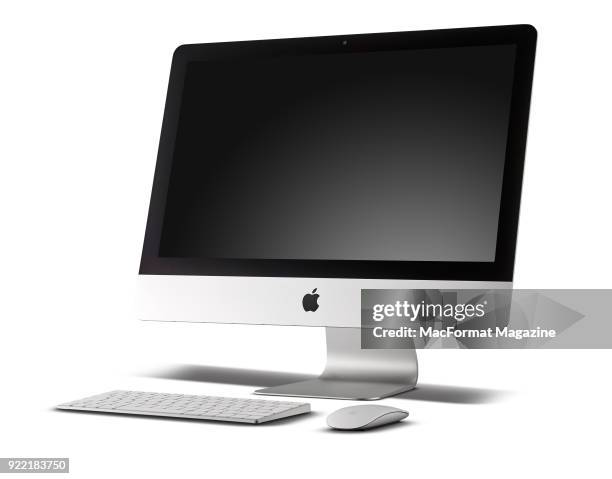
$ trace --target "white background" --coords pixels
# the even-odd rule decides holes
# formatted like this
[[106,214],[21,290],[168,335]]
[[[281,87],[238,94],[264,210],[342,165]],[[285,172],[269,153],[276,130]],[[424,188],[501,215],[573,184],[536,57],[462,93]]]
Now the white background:
[[478,477],[554,476],[609,476],[608,447],[611,351],[427,351],[420,354],[420,391],[384,402],[410,410],[408,424],[362,434],[340,434],[326,431],[324,416],[347,403],[312,399],[315,414],[298,420],[258,427],[54,412],[54,404],[116,388],[226,395],[245,397],[257,386],[279,377],[230,369],[213,371],[237,384],[204,383],[210,370],[202,369],[189,380],[177,379],[191,371],[184,364],[317,374],[324,363],[323,334],[321,329],[208,325],[149,324],[135,321],[132,298],[143,235],[172,52],[183,43],[519,23],[533,23],[539,35],[515,279],[516,287],[612,287],[612,267],[610,117],[611,112],[610,15],[605,2],[482,1],[352,2],[227,1],[221,2],[41,2],[4,0],[0,12],[0,456],[69,456],[74,477],[286,477],[381,476],[443,477],[449,474]]

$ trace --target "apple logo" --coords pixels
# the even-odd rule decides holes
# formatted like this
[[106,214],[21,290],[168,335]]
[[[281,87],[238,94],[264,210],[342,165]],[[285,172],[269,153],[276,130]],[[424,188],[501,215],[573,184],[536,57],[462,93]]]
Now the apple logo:
[[314,312],[319,308],[318,299],[320,294],[316,294],[317,288],[315,288],[311,294],[304,295],[302,302],[304,310],[308,312],[310,311]]

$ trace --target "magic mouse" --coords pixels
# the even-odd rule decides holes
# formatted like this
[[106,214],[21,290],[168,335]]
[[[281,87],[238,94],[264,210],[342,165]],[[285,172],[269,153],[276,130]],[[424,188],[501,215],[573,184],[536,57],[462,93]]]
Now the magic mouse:
[[330,428],[342,430],[365,430],[397,422],[402,420],[408,416],[408,412],[397,408],[379,405],[359,405],[342,408],[329,415],[327,419],[327,424]]

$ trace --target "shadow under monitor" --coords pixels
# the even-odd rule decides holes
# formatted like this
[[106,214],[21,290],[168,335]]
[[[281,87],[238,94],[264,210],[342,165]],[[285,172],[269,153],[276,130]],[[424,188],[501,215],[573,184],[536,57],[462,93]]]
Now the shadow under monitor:
[[[147,372],[142,375],[162,379],[204,382],[261,387],[271,387],[284,384],[315,379],[316,375],[285,372],[186,364],[182,364],[155,371]],[[419,383],[415,389],[393,397],[397,399],[402,399],[461,404],[478,404],[499,402],[509,395],[510,391],[473,387],[453,386]]]

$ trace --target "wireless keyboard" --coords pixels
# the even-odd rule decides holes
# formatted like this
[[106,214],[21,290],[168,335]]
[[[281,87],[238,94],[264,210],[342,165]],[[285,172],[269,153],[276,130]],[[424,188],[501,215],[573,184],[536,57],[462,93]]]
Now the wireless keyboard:
[[221,397],[118,390],[113,391],[58,405],[57,409],[159,416],[258,424],[310,412],[310,404],[306,403],[253,399],[244,399]]

